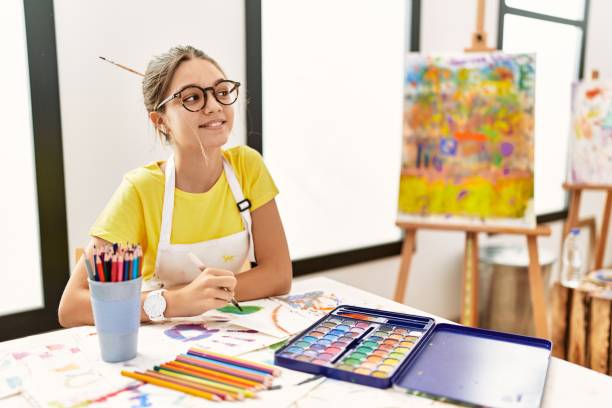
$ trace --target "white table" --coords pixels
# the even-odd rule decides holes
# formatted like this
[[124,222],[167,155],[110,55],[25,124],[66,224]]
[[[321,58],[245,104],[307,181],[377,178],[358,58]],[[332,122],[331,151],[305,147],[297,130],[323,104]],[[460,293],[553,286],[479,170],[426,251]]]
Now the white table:
[[[323,379],[299,386],[292,383],[281,391],[270,391],[262,394],[260,399],[235,403],[245,407],[262,407],[291,406],[300,408],[345,405],[369,407],[418,406],[444,406],[448,404],[408,395],[392,390],[383,390],[327,379]],[[549,367],[542,406],[549,407],[579,406],[584,407],[612,407],[612,378],[553,357]],[[314,290],[329,291],[339,295],[343,303],[347,303],[433,317],[438,323],[448,321],[407,306],[326,278],[299,279],[293,283],[292,293],[301,293]],[[62,330],[0,343],[0,381],[12,370],[22,375],[18,366],[8,364],[2,357],[12,352],[77,337],[83,338],[91,327]],[[40,400],[36,398],[36,387],[50,386],[43,377],[29,381],[28,389],[22,392],[0,399],[0,407],[27,407],[38,406]],[[111,381],[129,381],[118,375],[118,371],[127,365],[132,368],[149,365],[151,361],[120,365],[107,364],[100,361],[96,344],[93,340],[89,347],[87,342],[81,343],[81,348],[87,349],[91,358],[96,361],[96,373]],[[110,398],[104,403],[97,403],[92,406],[137,406],[140,401],[145,406],[146,400],[139,401],[136,394],[128,400],[124,398]],[[206,406],[214,403],[190,397],[184,397],[179,393],[172,402],[172,406]],[[246,357],[265,361],[271,358],[273,351],[266,349],[245,354]],[[65,383],[57,385],[65,395],[82,393],[76,386],[71,392],[73,384]],[[284,377],[304,378],[305,374],[285,370]],[[151,350],[151,344],[139,345],[139,350]],[[87,374],[82,372],[78,380],[84,383]],[[0,397],[3,389],[0,383]],[[155,401],[155,395],[149,395]]]

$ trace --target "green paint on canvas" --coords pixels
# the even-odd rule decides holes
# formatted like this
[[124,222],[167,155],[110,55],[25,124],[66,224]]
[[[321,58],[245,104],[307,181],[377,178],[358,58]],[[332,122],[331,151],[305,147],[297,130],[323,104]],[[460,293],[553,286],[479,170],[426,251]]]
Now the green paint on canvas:
[[218,311],[226,313],[241,315],[251,314],[257,312],[263,308],[259,306],[242,306],[243,311],[241,311],[236,307],[232,305],[228,305],[221,308],[217,309]]

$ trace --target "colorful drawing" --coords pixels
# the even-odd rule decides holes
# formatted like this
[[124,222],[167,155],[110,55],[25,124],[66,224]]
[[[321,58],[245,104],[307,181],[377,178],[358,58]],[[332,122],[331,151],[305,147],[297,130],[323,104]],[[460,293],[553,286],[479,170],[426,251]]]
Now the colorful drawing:
[[287,335],[291,335],[292,333],[283,327],[279,321],[279,312],[283,306],[279,304],[272,312],[272,321],[276,329],[277,329],[281,332]]
[[340,304],[338,297],[333,293],[328,293],[318,290],[275,298],[283,302],[293,309],[317,311],[327,311],[332,310]]
[[598,80],[578,82],[574,87],[573,98],[572,121],[570,145],[570,170],[568,179],[570,183],[601,184],[608,185],[612,184],[612,82]]
[[260,311],[262,308],[258,306],[246,306],[242,307],[242,311],[235,306],[233,305],[227,305],[223,307],[218,309],[217,310],[221,312],[239,315],[251,314],[252,313]]
[[[207,338],[220,331],[219,329],[210,329],[204,324],[190,323],[185,324],[178,324],[170,328],[171,329],[164,330],[164,334],[169,337],[176,340],[180,340],[184,342],[195,341]],[[195,332],[195,334],[190,336],[189,333]]]
[[535,57],[529,53],[513,55],[494,53],[451,56],[429,56],[408,54],[406,62],[403,144],[398,215],[398,220],[444,222],[452,221],[527,225],[536,223],[533,211],[534,188],[534,156],[533,145]]

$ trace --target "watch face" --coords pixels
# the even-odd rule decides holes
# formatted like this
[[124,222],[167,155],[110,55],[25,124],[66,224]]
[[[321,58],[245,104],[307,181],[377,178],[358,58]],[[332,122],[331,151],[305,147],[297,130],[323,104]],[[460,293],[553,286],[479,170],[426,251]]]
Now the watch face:
[[147,297],[145,301],[144,308],[146,312],[150,318],[155,317],[161,317],[166,308],[166,304],[165,300],[161,294],[162,293],[157,293]]

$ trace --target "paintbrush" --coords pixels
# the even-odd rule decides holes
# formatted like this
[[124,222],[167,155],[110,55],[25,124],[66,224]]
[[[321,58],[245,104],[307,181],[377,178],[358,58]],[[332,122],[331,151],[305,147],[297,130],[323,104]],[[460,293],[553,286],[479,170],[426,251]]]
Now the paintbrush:
[[[191,252],[188,255],[193,263],[200,269],[206,268],[205,267],[205,266],[202,262],[196,255]],[[242,312],[244,312],[242,308],[234,297],[232,297],[231,302],[232,304]],[[223,287],[222,289],[229,292],[228,288]]]
[[114,65],[140,76],[144,76],[145,75],[133,69],[123,65],[115,62],[104,57],[100,56],[99,57],[99,58]]

